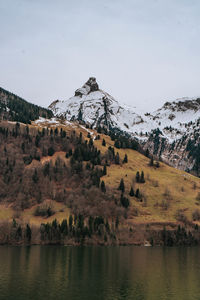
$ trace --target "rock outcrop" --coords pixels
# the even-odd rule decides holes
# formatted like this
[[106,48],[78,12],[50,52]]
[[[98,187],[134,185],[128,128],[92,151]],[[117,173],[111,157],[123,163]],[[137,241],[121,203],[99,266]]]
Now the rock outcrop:
[[200,174],[200,99],[183,98],[172,102],[167,102],[159,109],[150,113],[139,114],[134,108],[121,104],[106,92],[100,89],[94,77],[91,77],[81,88],[76,90],[75,96],[65,101],[54,101],[49,107],[57,117],[61,117],[71,121],[76,120],[89,125],[94,128],[100,126],[104,126],[111,130],[115,129],[120,130],[122,134],[127,134],[133,138],[137,139],[144,149],[148,148],[151,154],[161,159],[167,163],[180,169],[195,172],[195,174]]

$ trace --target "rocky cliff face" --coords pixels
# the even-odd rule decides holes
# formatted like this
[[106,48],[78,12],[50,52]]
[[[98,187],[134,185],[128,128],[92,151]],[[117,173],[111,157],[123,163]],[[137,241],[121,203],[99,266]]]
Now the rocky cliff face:
[[200,99],[183,98],[173,102],[167,102],[159,109],[151,113],[139,114],[134,108],[122,105],[106,92],[100,89],[94,77],[91,77],[83,86],[75,91],[75,95],[66,101],[55,100],[49,107],[57,117],[61,117],[70,121],[77,120],[96,128],[99,126],[104,126],[111,130],[116,128],[122,132],[128,134],[132,137],[138,140],[145,149],[149,149],[150,153],[160,158],[174,167],[189,171],[193,171],[197,174],[200,174]]

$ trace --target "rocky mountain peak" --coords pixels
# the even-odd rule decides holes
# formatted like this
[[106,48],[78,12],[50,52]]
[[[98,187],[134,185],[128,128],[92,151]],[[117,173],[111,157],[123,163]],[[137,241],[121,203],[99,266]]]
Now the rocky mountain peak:
[[194,170],[195,174],[200,173],[199,153],[200,149],[199,145],[200,143],[200,98],[182,98],[172,102],[166,102],[162,107],[151,113],[146,113],[139,114],[135,109],[125,105],[121,105],[119,102],[106,92],[100,89],[95,78],[91,76],[88,81],[79,89],[75,91],[75,95],[67,100],[59,101],[54,101],[49,107],[53,112],[56,117],[64,119],[68,121],[77,121],[90,126],[93,128],[105,127],[109,130],[130,136],[138,141],[144,149],[148,149],[151,154],[176,167],[185,170]]
[[83,95],[87,95],[92,92],[100,90],[99,89],[99,87],[96,81],[96,78],[94,77],[90,77],[86,83],[80,88],[75,91],[75,96],[78,96],[82,97]]

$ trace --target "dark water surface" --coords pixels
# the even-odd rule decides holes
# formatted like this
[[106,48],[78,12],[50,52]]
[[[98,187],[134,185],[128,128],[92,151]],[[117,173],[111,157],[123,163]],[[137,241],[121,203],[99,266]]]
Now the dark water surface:
[[164,299],[177,300],[187,300],[200,299],[200,247],[189,248],[129,247],[76,247],[46,246],[16,247],[2,246],[0,249],[0,299],[11,300],[38,300],[53,299],[60,300],[64,299],[68,300],[105,300],[131,299],[138,300],[160,300]]

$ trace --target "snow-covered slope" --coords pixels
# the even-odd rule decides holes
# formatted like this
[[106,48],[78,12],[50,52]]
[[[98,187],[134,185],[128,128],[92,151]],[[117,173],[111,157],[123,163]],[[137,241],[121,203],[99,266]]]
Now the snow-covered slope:
[[[178,100],[171,103],[167,101],[163,106],[163,107],[157,110],[152,113],[147,113],[142,117],[144,122],[135,126],[135,131],[140,135],[139,139],[140,138],[148,139],[148,135],[154,130],[158,128],[162,132],[163,136],[167,138],[170,143],[172,143],[178,139],[179,139],[186,133],[193,132],[194,128],[198,128],[198,121],[200,117],[200,99],[188,99],[183,98]],[[146,131],[148,134],[146,137]]]
[[180,138],[184,133],[189,132],[194,129],[195,124],[200,117],[200,99],[193,99],[183,98],[173,102],[172,103],[168,102],[163,105],[163,107],[151,113],[139,114],[135,108],[122,105],[110,95],[99,88],[95,78],[90,78],[83,87],[75,91],[75,96],[71,97],[70,99],[61,101],[57,100],[52,103],[49,107],[57,117],[63,117],[69,121],[76,120],[82,121],[94,127],[102,126],[106,126],[109,128],[118,128],[140,139],[147,140],[150,132],[158,128],[162,131],[163,134],[171,143],[175,140]]
[[[137,113],[136,109],[121,104],[106,92],[100,89],[94,77],[91,77],[82,87],[76,90],[74,96],[67,100],[62,101],[58,100],[54,101],[49,107],[57,117],[61,117],[69,121],[77,120],[96,128],[99,126],[105,126],[109,129],[116,128],[127,133],[138,140],[145,148],[149,148],[154,155],[158,156],[167,162],[182,169],[193,169],[195,160],[189,151],[187,145],[190,140],[195,140],[193,146],[198,148],[200,128],[200,99],[188,98],[177,99],[175,102],[167,102],[159,109],[151,113]],[[186,156],[190,154],[190,163]]]
[[90,78],[83,87],[75,91],[75,96],[70,98],[69,100],[60,101],[58,100],[54,102],[48,107],[53,111],[55,115],[59,117],[63,117],[69,121],[76,120],[83,121],[87,124],[94,126],[92,127],[105,126],[112,128],[117,127],[124,131],[131,133],[134,126],[136,124],[143,122],[141,116],[136,113],[133,108],[122,106],[111,96],[109,94],[98,88],[98,85],[95,78]]

